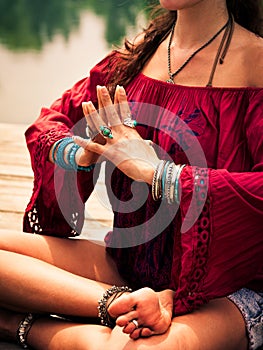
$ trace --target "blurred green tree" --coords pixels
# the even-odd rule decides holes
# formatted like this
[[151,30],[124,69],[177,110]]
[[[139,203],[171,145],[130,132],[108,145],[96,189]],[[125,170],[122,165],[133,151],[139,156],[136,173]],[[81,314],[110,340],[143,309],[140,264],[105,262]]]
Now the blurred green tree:
[[81,12],[85,9],[89,10],[104,18],[106,30],[105,31],[105,38],[109,45],[120,43],[120,40],[125,36],[127,28],[134,25],[139,12],[147,13],[146,9],[149,4],[157,0],[53,0],[0,0],[0,42],[12,50],[18,51],[21,50],[40,50],[46,42],[51,41],[56,34],[61,34],[67,40],[71,32],[77,29],[79,25]]

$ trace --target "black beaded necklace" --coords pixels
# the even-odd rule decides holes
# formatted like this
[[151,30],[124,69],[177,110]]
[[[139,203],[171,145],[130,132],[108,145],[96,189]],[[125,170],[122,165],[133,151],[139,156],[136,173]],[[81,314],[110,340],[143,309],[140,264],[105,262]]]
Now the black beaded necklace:
[[[166,82],[174,84],[174,78],[190,61],[195,55],[206,47],[215,40],[224,29],[226,29],[225,34],[222,39],[220,46],[221,47],[220,52],[221,52],[224,41],[225,41],[229,26],[232,27],[232,17],[230,16],[228,20],[225,24],[216,34],[200,47],[190,55],[187,59],[175,72],[171,72],[171,45],[175,27],[175,22],[173,25],[171,31],[171,33],[168,46],[168,74],[170,78],[166,81]],[[209,79],[209,81],[208,86],[212,85],[211,84]],[[231,29],[230,32],[232,32]]]

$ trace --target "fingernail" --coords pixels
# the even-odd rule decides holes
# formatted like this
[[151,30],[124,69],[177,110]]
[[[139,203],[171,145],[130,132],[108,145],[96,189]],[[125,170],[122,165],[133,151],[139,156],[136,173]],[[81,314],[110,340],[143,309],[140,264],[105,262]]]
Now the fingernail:
[[95,108],[92,102],[90,101],[88,101],[87,104],[87,108],[90,110],[94,111],[95,109]]
[[106,87],[104,86],[102,86],[101,89],[102,94],[106,96],[107,94],[108,96],[108,91]]
[[119,86],[118,84],[119,92],[120,94],[125,95],[126,94],[125,90],[123,86]]

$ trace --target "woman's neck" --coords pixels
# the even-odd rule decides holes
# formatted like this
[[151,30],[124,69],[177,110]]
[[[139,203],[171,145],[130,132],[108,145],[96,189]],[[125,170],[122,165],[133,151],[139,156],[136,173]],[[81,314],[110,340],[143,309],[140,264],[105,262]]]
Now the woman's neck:
[[177,11],[177,20],[175,28],[173,42],[176,43],[176,46],[183,49],[191,49],[200,46],[203,42],[207,41],[211,37],[227,22],[228,18],[228,13],[227,8],[224,3],[217,1],[204,1],[199,3],[195,6]]

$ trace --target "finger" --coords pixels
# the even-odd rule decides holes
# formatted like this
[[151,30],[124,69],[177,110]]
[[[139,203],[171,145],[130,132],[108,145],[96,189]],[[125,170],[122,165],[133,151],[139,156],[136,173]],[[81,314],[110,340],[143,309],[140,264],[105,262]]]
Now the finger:
[[[125,325],[123,329],[123,333],[127,334],[131,334],[132,333],[137,329],[140,328],[135,324],[137,323],[134,323],[131,321],[129,322]],[[135,319],[134,322],[136,321],[137,322]]]
[[115,90],[114,99],[114,105],[117,112],[120,117],[121,120],[121,116],[119,103],[119,99],[118,95],[119,85],[117,85]]
[[[96,131],[99,132],[101,131],[100,127],[105,125],[105,123],[97,111],[95,107],[91,101],[89,101],[85,103],[85,108],[87,113],[86,116],[87,124],[95,126]],[[107,127],[107,124],[106,125]]]
[[141,338],[147,338],[155,334],[152,330],[146,327],[141,327],[137,329],[136,329],[131,333],[130,334],[130,338],[134,340]]
[[138,328],[136,329],[132,332],[130,334],[130,338],[134,340],[139,339],[141,337],[141,333],[143,328]]
[[114,104],[118,114],[120,115],[119,105],[118,98],[118,89],[119,85],[117,85],[115,90],[114,99]]
[[121,327],[125,327],[126,325],[134,319],[137,319],[138,315],[138,314],[135,310],[133,311],[132,311],[126,314],[118,316],[116,319],[116,324]]
[[150,328],[144,327],[142,329],[141,327],[140,336],[140,337],[145,338],[149,337],[155,334]]
[[114,127],[119,125],[122,124],[118,114],[116,110],[115,106],[112,102],[111,98],[107,89],[105,86],[102,86],[98,87],[98,93],[100,94],[100,98],[102,102],[103,107],[105,112],[106,118],[110,125]]
[[83,112],[85,116],[87,124],[86,131],[87,136],[91,138],[92,141],[105,145],[106,142],[105,137],[103,137],[95,125],[92,120],[93,119],[89,117],[89,111],[88,107],[87,102],[83,102],[82,105]]
[[124,88],[123,87],[118,85],[116,89],[115,99],[115,103],[117,103],[119,107],[119,112],[122,123],[126,118],[131,118],[131,113],[129,105],[127,100],[127,96]]
[[79,136],[73,136],[72,138],[75,143],[81,147],[86,151],[90,151],[96,153],[100,155],[103,154],[104,150],[104,147],[101,145],[92,141],[89,139],[84,139]]
[[103,101],[101,96],[101,92],[100,90],[101,86],[99,85],[98,84],[96,88],[98,100],[98,107],[99,113],[104,122],[104,124],[108,125],[107,124],[107,120],[104,108]]
[[88,105],[89,105],[89,102],[83,102],[82,105],[83,112],[87,123],[88,128],[91,130],[92,134],[96,134],[98,131],[92,120],[92,118],[90,118],[90,113]]
[[[135,308],[134,307],[135,305],[134,300],[132,296],[133,292],[129,294],[123,295],[117,299],[109,306],[108,311],[111,316],[115,318],[116,318],[122,315],[124,316],[128,314],[127,313],[134,311]],[[127,322],[133,318],[129,318],[131,319],[127,319],[126,323]]]

